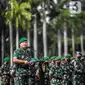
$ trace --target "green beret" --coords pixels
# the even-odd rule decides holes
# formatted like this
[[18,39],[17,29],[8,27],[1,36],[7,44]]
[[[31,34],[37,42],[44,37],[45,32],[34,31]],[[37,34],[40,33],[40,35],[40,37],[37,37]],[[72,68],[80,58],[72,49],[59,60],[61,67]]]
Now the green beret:
[[62,57],[61,60],[64,60],[65,58],[66,57]]
[[5,62],[9,62],[10,58],[9,57],[5,57],[4,60]]
[[82,54],[82,57],[85,57],[85,54]]
[[65,57],[66,58],[70,58],[72,56],[70,54],[66,54]]
[[38,59],[36,58],[32,58],[33,61],[36,61]]
[[74,56],[69,59],[72,60],[76,58]]
[[56,57],[57,56],[52,56],[50,59],[50,60],[54,60]]
[[58,60],[56,61],[61,60],[61,57],[60,56],[57,57],[53,60]]
[[19,44],[20,44],[25,41],[27,41],[27,38],[24,37],[19,40]]
[[34,61],[40,61],[36,58],[30,58]]
[[49,58],[50,57],[46,56],[45,55],[44,60],[48,60]]

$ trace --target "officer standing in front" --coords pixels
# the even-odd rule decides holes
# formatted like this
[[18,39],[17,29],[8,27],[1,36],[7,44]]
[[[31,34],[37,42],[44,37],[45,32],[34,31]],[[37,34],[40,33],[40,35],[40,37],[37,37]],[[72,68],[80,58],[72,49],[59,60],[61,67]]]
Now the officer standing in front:
[[24,37],[20,39],[19,44],[20,48],[16,49],[14,52],[13,61],[14,67],[16,67],[15,73],[14,76],[14,85],[34,85],[29,83],[31,80],[29,80],[29,66],[32,61],[31,60],[32,57],[31,54],[30,50],[26,47],[28,47],[27,41],[27,38]]

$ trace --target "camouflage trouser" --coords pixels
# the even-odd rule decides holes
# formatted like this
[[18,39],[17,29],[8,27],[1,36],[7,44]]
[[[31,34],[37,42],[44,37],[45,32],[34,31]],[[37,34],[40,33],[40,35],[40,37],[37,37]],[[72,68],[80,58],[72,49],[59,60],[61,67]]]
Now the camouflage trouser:
[[15,73],[16,76],[14,78],[14,85],[35,85],[35,77],[32,73],[31,75],[28,71],[28,75],[27,73],[20,74],[18,71],[16,75]]
[[[44,79],[44,85],[50,85],[49,79]],[[48,78],[49,78],[49,77],[48,76]]]
[[50,85],[62,85],[62,80],[57,78],[52,78],[51,82],[50,80]]
[[55,78],[52,78],[50,82],[50,85],[56,85],[57,83]]
[[56,79],[57,84],[55,85],[61,85],[62,84],[62,80],[60,79]]
[[16,75],[15,73],[14,81],[14,85],[30,85],[28,84],[29,80],[28,75],[24,74],[26,75],[17,73]]
[[70,85],[70,81],[69,83],[70,79],[69,75],[65,74],[64,74],[62,78],[62,85]]
[[62,81],[62,85],[70,85],[69,82],[70,81],[64,80]]
[[2,83],[0,84],[3,85],[10,85],[10,76],[6,75],[3,75],[1,78]]
[[40,80],[35,80],[35,85],[40,85]]
[[73,75],[73,85],[81,85],[80,80],[81,75]]

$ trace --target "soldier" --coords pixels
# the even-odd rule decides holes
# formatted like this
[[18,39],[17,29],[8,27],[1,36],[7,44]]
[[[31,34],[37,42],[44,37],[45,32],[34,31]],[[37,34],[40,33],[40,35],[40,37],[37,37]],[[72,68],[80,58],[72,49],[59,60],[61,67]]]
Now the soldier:
[[35,62],[35,67],[34,65],[35,71],[35,85],[40,85],[40,60],[36,58],[34,58]]
[[62,83],[62,70],[60,65],[61,59],[61,57],[59,56],[55,58],[55,70],[54,77],[56,80],[56,85],[61,85]]
[[[35,58],[31,58],[32,61],[30,65],[29,66],[29,85],[36,85],[36,77],[39,78],[39,77],[36,73],[37,66],[34,66],[39,63],[37,59]],[[38,81],[38,83],[39,83],[39,82]]]
[[4,63],[0,68],[0,73],[1,77],[2,85],[10,85],[10,70],[9,72],[10,66],[10,61],[9,63],[10,59],[9,57],[5,57],[4,59]]
[[47,56],[44,57],[44,63],[43,61],[42,67],[44,74],[44,85],[50,85],[49,76],[49,62],[48,64],[49,57]]
[[85,85],[85,79],[84,81],[85,77],[85,54],[82,54],[81,58],[80,61],[81,59],[82,68],[81,81],[81,85]]
[[64,61],[65,62],[61,63],[62,73],[62,77],[63,81],[62,79],[62,85],[71,85],[70,82],[71,81],[70,77],[71,69],[70,71],[70,66],[69,62],[70,64],[70,59],[71,55],[70,54],[66,54],[65,57]]
[[75,58],[74,56],[70,58],[70,64],[72,64],[74,62]]
[[81,78],[82,74],[81,76],[82,72],[82,67],[83,67],[80,60],[81,58],[82,53],[79,51],[77,51],[75,57],[76,57],[73,63],[72,63],[74,67],[73,74],[72,73],[73,77],[73,85],[81,85]]
[[55,60],[56,56],[52,56],[50,59],[49,68],[49,75],[50,81],[50,85],[56,85],[56,80],[53,75],[54,75],[55,71]]
[[26,47],[28,47],[27,40],[27,38],[24,37],[20,39],[19,44],[20,48],[19,48],[14,51],[13,62],[14,65],[12,65],[16,68],[14,76],[14,85],[34,85],[34,82],[32,82],[32,79],[28,78],[33,75],[29,73],[31,73],[30,69],[33,67],[30,68],[30,64],[32,63],[31,57],[32,58],[30,50]]

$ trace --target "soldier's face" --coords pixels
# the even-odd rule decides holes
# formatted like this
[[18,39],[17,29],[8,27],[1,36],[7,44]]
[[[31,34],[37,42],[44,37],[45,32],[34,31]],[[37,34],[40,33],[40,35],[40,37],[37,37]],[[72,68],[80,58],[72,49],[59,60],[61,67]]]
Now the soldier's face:
[[85,61],[85,58],[83,57],[81,57],[81,61]]
[[77,54],[76,57],[77,58],[81,58],[81,55]]
[[27,41],[25,41],[21,43],[20,46],[20,47],[24,49],[28,46]]
[[54,64],[54,61],[52,59],[51,64]]

